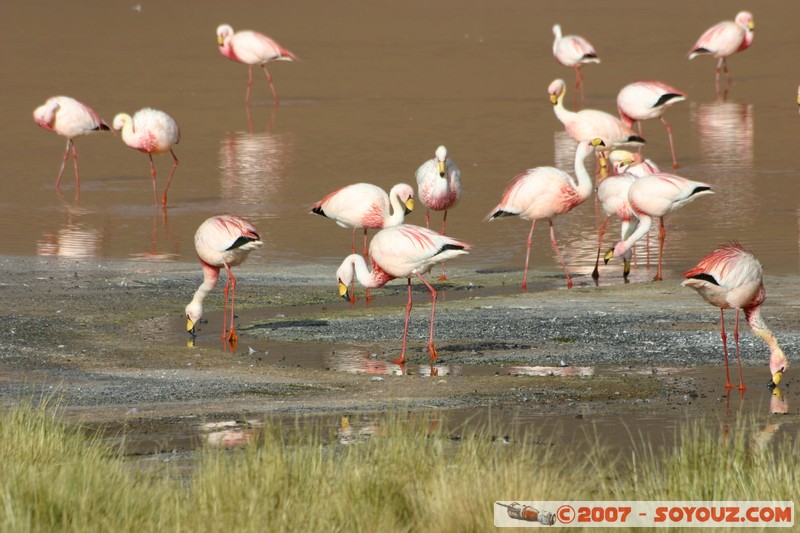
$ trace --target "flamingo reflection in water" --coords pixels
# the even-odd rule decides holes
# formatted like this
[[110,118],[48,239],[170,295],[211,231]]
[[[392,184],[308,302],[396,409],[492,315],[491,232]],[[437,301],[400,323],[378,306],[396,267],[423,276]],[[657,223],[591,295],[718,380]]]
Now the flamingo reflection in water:
[[753,104],[738,102],[718,100],[714,102],[702,103],[691,109],[690,117],[697,125],[702,155],[708,166],[723,170],[736,169],[751,169],[754,165],[754,129]]
[[103,243],[105,239],[105,232],[88,226],[79,220],[82,216],[90,214],[88,210],[78,207],[66,206],[67,216],[67,223],[55,232],[45,232],[36,244],[37,254],[41,256],[53,256],[76,259],[86,259],[100,257],[102,253]]
[[[265,207],[264,198],[271,198],[269,205],[276,208],[284,204],[282,199],[287,163],[291,161],[294,147],[294,137],[290,134],[263,133],[253,134],[239,132],[226,135],[220,143],[219,156],[221,197],[227,204],[248,205]],[[278,212],[270,214],[278,217]]]

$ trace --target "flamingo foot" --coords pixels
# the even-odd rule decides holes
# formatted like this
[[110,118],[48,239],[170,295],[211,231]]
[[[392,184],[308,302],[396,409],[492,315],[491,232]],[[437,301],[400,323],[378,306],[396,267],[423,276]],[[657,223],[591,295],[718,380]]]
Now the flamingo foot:
[[404,365],[405,363],[405,354],[401,354],[401,356],[400,357],[396,359],[391,361],[392,363],[400,365]]
[[233,328],[231,328],[227,337],[228,342],[233,344],[234,343],[238,342],[238,335]]
[[660,275],[656,275],[653,279],[652,281],[663,281],[662,277]]
[[725,386],[726,390],[729,390],[733,388],[733,384],[728,381],[727,381]]
[[437,350],[433,344],[434,343],[430,343],[428,347],[429,348],[430,360],[431,362],[437,360],[438,356]]
[[743,392],[748,388],[742,383],[741,382],[738,388],[739,391]]
[[448,281],[447,275],[443,274],[438,278],[438,281]]

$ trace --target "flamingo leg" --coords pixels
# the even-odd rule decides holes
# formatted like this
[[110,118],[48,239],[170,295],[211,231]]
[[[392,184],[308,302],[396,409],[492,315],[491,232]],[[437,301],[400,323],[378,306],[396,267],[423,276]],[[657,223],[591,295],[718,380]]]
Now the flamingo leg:
[[155,203],[158,206],[158,199],[156,183],[156,170],[154,164],[153,158],[152,157],[152,153],[148,153],[149,161],[150,159],[152,185]]
[[567,269],[567,267],[564,261],[557,244],[554,233],[554,229],[553,225],[552,220],[549,221],[550,231],[551,243],[561,263],[567,280],[567,284],[568,288],[572,288],[572,281]]
[[246,94],[245,103],[246,106],[249,106],[250,100],[250,96],[253,80],[252,65],[248,65],[248,78]]
[[226,282],[223,291],[224,299],[223,324],[222,337],[221,335],[222,340],[226,340],[226,335],[228,331],[228,302],[231,279],[230,271],[226,263],[225,266],[228,271],[228,275],[226,278]]
[[577,100],[578,91],[580,90],[581,104],[581,108],[583,105],[585,100],[584,97],[584,88],[583,77],[582,73],[580,69],[580,64],[575,67],[576,74],[575,89],[575,99]]
[[718,96],[720,93],[720,88],[719,84],[720,74],[722,67],[725,62],[725,58],[720,58],[717,64],[715,72],[715,82],[716,92]]
[[76,190],[79,191],[80,185],[80,178],[78,168],[78,157],[76,147],[74,142],[70,138],[69,142],[72,147],[72,155],[74,164],[74,168],[76,180]]
[[174,160],[172,169],[169,178],[162,196],[162,206],[166,206],[167,200],[167,193],[174,175],[176,169],[179,163],[179,161],[174,153],[174,151],[170,148],[170,152]]
[[598,247],[595,267],[592,273],[592,278],[596,280],[599,279],[599,259],[602,245],[602,241],[606,226],[609,221],[611,217],[607,216],[604,222],[601,226],[599,231],[598,242]]
[[409,326],[410,314],[412,307],[412,295],[411,280],[412,279],[408,278],[408,300],[406,308],[406,312],[404,330],[401,352],[401,354],[399,358],[392,361],[393,363],[398,364],[405,364],[405,354],[407,342],[407,338],[408,330]]
[[664,221],[663,217],[659,217],[659,231],[658,235],[659,241],[659,253],[658,262],[657,273],[653,280],[654,281],[662,281],[662,261],[664,241],[667,233],[665,228]]
[[733,386],[730,381],[729,376],[729,367],[727,345],[727,336],[725,332],[724,309],[720,308],[721,333],[721,337],[723,346],[723,351],[725,360],[726,378],[726,389],[728,390],[732,388]]
[[739,309],[737,308],[735,312],[735,325],[734,336],[736,348],[737,360],[740,381],[738,389],[740,391],[747,390],[743,382],[742,372],[740,351],[739,340]]
[[426,228],[429,229],[430,225],[430,210],[428,209],[426,209],[425,221],[426,223]]
[[[235,342],[239,339],[234,328],[235,306],[235,293],[237,281],[228,264],[225,262],[225,266],[227,273],[226,289],[229,283],[231,289],[230,293],[230,298],[231,302],[230,309],[229,334],[224,335],[224,339],[230,342]],[[226,295],[226,303],[227,301],[227,293]]]
[[532,242],[532,237],[535,225],[536,220],[533,220],[531,226],[528,236],[527,241],[526,254],[524,272],[522,284],[522,291],[525,292],[527,291],[527,277],[530,251]]
[[[364,230],[363,241],[363,247],[362,249],[364,257],[366,261],[368,258],[367,235],[368,230],[365,226]],[[365,297],[368,304],[372,300],[369,287],[366,290],[366,295]]]
[[[445,209],[444,212],[441,233],[443,235],[445,235],[446,222],[447,214],[447,209]],[[439,281],[447,281],[447,279],[445,267],[445,263],[442,263],[442,273],[440,277],[439,276]]]
[[264,72],[274,98],[275,106],[279,105],[279,99],[276,91],[274,87],[271,75],[267,69],[265,64],[261,64],[261,67]]
[[[57,176],[56,185],[57,191],[60,187],[60,183],[67,159],[68,159],[70,151],[70,147],[72,146],[72,139],[67,139],[66,147],[61,166]],[[76,168],[77,170],[77,165]]]
[[663,116],[660,119],[664,126],[667,132],[670,145],[670,147],[673,163],[673,168],[679,168],[676,157],[674,147],[672,133],[672,128],[670,124],[665,120]]
[[418,273],[416,274],[429,290],[431,294],[431,308],[430,329],[428,346],[430,357],[430,361],[431,363],[437,359],[438,355],[434,345],[434,328],[435,308],[438,294],[435,288],[431,285]]

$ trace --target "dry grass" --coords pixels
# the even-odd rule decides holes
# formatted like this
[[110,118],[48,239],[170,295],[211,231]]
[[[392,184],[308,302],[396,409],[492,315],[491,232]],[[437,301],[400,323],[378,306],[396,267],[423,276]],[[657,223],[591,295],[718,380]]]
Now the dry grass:
[[288,439],[280,428],[267,429],[261,439],[242,450],[202,450],[191,478],[136,471],[107,445],[59,422],[57,410],[53,406],[25,403],[0,415],[0,531],[422,531],[484,531],[492,528],[493,501],[507,499],[540,500],[711,500],[734,499],[789,500],[800,492],[797,474],[800,461],[796,439],[764,448],[753,447],[748,431],[737,427],[728,438],[714,434],[699,423],[689,425],[672,451],[653,450],[645,441],[637,444],[631,457],[613,457],[609,451],[597,446],[589,457],[537,443],[531,434],[512,440],[511,445],[492,440],[490,430],[482,428],[455,441],[439,430],[431,429],[424,417],[389,416],[380,433],[349,445],[336,444],[316,433]]

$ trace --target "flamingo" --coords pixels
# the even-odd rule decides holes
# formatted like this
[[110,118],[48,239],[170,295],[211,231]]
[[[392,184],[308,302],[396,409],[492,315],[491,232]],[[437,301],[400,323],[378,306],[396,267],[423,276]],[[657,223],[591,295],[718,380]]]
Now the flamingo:
[[800,85],[798,88],[798,92],[797,101],[799,108],[800,106]]
[[639,123],[639,134],[642,135],[642,128],[641,121],[658,117],[665,127],[668,135],[674,168],[678,168],[673,142],[671,125],[667,122],[663,116],[667,109],[673,105],[686,99],[686,94],[665,83],[658,81],[638,81],[627,85],[620,90],[617,97],[617,105],[620,118],[628,127],[632,127],[635,121]]
[[659,258],[657,272],[654,281],[662,281],[662,264],[663,248],[666,232],[663,217],[691,202],[700,196],[713,193],[709,184],[690,180],[674,175],[663,173],[641,176],[629,187],[628,198],[630,204],[639,220],[637,228],[627,239],[618,242],[604,254],[604,261],[606,265],[613,256],[622,256],[631,249],[636,242],[648,233],[652,225],[652,217],[659,217]]
[[74,142],[75,137],[89,134],[99,131],[106,131],[111,129],[91,108],[79,101],[67,96],[55,96],[50,98],[42,105],[36,108],[33,113],[34,120],[40,127],[58,134],[67,138],[66,148],[56,182],[56,189],[60,189],[60,182],[71,147],[76,181],[76,189],[79,190],[80,182],[77,151]]
[[577,183],[565,171],[552,167],[539,167],[527,170],[513,178],[507,186],[498,205],[492,209],[485,219],[489,221],[502,217],[518,215],[524,220],[532,221],[527,241],[525,265],[522,286],[523,291],[527,291],[527,276],[532,237],[536,221],[540,219],[547,219],[550,227],[550,235],[551,243],[560,260],[567,279],[568,288],[572,287],[572,281],[555,239],[552,218],[568,212],[585,201],[591,194],[593,186],[592,181],[585,167],[584,159],[598,147],[605,145],[601,138],[590,141],[581,141],[577,148],[575,158],[575,171]]
[[743,310],[746,318],[754,334],[768,345],[770,352],[769,367],[772,378],[769,383],[770,388],[777,386],[789,365],[788,359],[778,344],[777,340],[764,321],[760,311],[765,298],[765,291],[761,264],[750,251],[743,248],[739,243],[734,242],[720,246],[701,260],[698,264],[682,275],[686,279],[681,285],[693,288],[709,303],[720,308],[721,335],[725,360],[726,378],[726,389],[733,388],[729,378],[728,357],[724,318],[724,309],[735,309],[735,324],[734,335],[740,380],[739,391],[745,390],[742,375],[739,340],[739,311]]
[[[216,286],[222,266],[228,272],[224,290],[224,316],[222,338],[234,344],[238,338],[234,328],[234,317],[235,293],[237,281],[230,268],[244,262],[250,252],[263,244],[255,226],[245,218],[235,215],[224,213],[207,218],[198,228],[194,238],[196,251],[203,269],[204,281],[195,292],[192,300],[185,308],[188,333],[195,337],[195,327],[203,314],[203,299]],[[228,315],[227,310],[230,290],[230,326],[228,329]]]
[[[447,157],[447,150],[445,146],[439,146],[435,152],[435,157],[423,163],[416,172],[417,187],[419,198],[426,207],[426,228],[430,223],[430,210],[444,211],[441,234],[445,234],[446,221],[448,209],[454,206],[463,193],[460,181],[460,170],[452,160]],[[444,264],[442,264],[442,274],[439,280],[443,281],[447,279]]]
[[180,130],[176,121],[170,116],[162,111],[150,108],[143,108],[135,113],[132,117],[124,112],[116,115],[113,122],[113,128],[121,132],[122,141],[130,147],[148,154],[150,162],[154,197],[157,206],[158,200],[156,188],[156,171],[153,160],[152,155],[164,153],[169,151],[173,158],[172,170],[162,196],[161,204],[166,207],[167,199],[167,192],[179,162],[172,148],[180,139]]
[[618,149],[610,152],[608,158],[614,170],[615,174],[629,173],[639,177],[660,172],[659,168],[651,159],[646,159],[639,153],[635,153],[622,149]]
[[576,93],[580,87],[581,101],[583,102],[584,97],[583,76],[580,69],[583,64],[594,63],[600,63],[600,60],[594,47],[590,42],[581,36],[571,35],[562,36],[562,31],[559,24],[554,24],[553,29],[554,38],[553,47],[553,54],[558,63],[567,67],[574,68],[576,75],[575,87]]
[[567,110],[564,106],[563,102],[566,92],[565,82],[561,79],[556,79],[549,85],[548,90],[551,102],[554,106],[555,115],[564,126],[566,131],[576,142],[587,141],[597,138],[603,139],[604,143],[609,146],[622,144],[630,142],[639,143],[646,142],[641,136],[635,134],[632,129],[615,116],[599,110],[586,109],[575,112]]
[[468,253],[470,245],[425,228],[412,225],[403,224],[382,229],[372,238],[369,248],[371,270],[361,255],[353,253],[344,259],[337,271],[337,276],[340,296],[348,300],[348,289],[355,276],[365,288],[378,288],[395,278],[408,278],[408,292],[402,348],[400,357],[392,362],[398,364],[404,364],[410,313],[412,308],[411,278],[417,276],[428,289],[431,295],[431,312],[428,348],[431,362],[437,359],[437,352],[434,345],[434,324],[437,290],[422,277],[435,265],[462,254]]
[[267,69],[266,64],[271,61],[294,61],[300,59],[295,54],[288,50],[272,39],[260,33],[253,31],[240,31],[235,33],[232,27],[227,24],[221,24],[216,31],[220,54],[231,60],[248,65],[248,80],[245,103],[249,106],[251,88],[253,81],[252,65],[260,65],[265,74],[268,83],[272,92],[276,106],[279,105],[279,99],[273,84],[271,75]]
[[745,50],[752,45],[754,38],[754,17],[749,11],[740,11],[733,21],[722,21],[705,31],[688,53],[689,60],[700,55],[711,55],[718,59],[715,81],[717,95],[720,91],[719,86],[720,72],[722,69],[727,76],[729,87],[732,80],[727,67],[727,58],[737,52]]
[[[611,217],[615,215],[621,220],[621,240],[627,239],[635,229],[635,224],[631,223],[636,217],[628,199],[628,193],[631,186],[638,177],[631,173],[623,173],[607,177],[601,181],[597,188],[597,196],[603,210],[607,215],[604,222],[599,229],[597,257],[592,276],[596,281],[599,277],[599,260],[604,232]],[[623,276],[626,283],[630,272],[630,262],[632,255],[632,249],[628,249],[623,256],[624,263]]]

